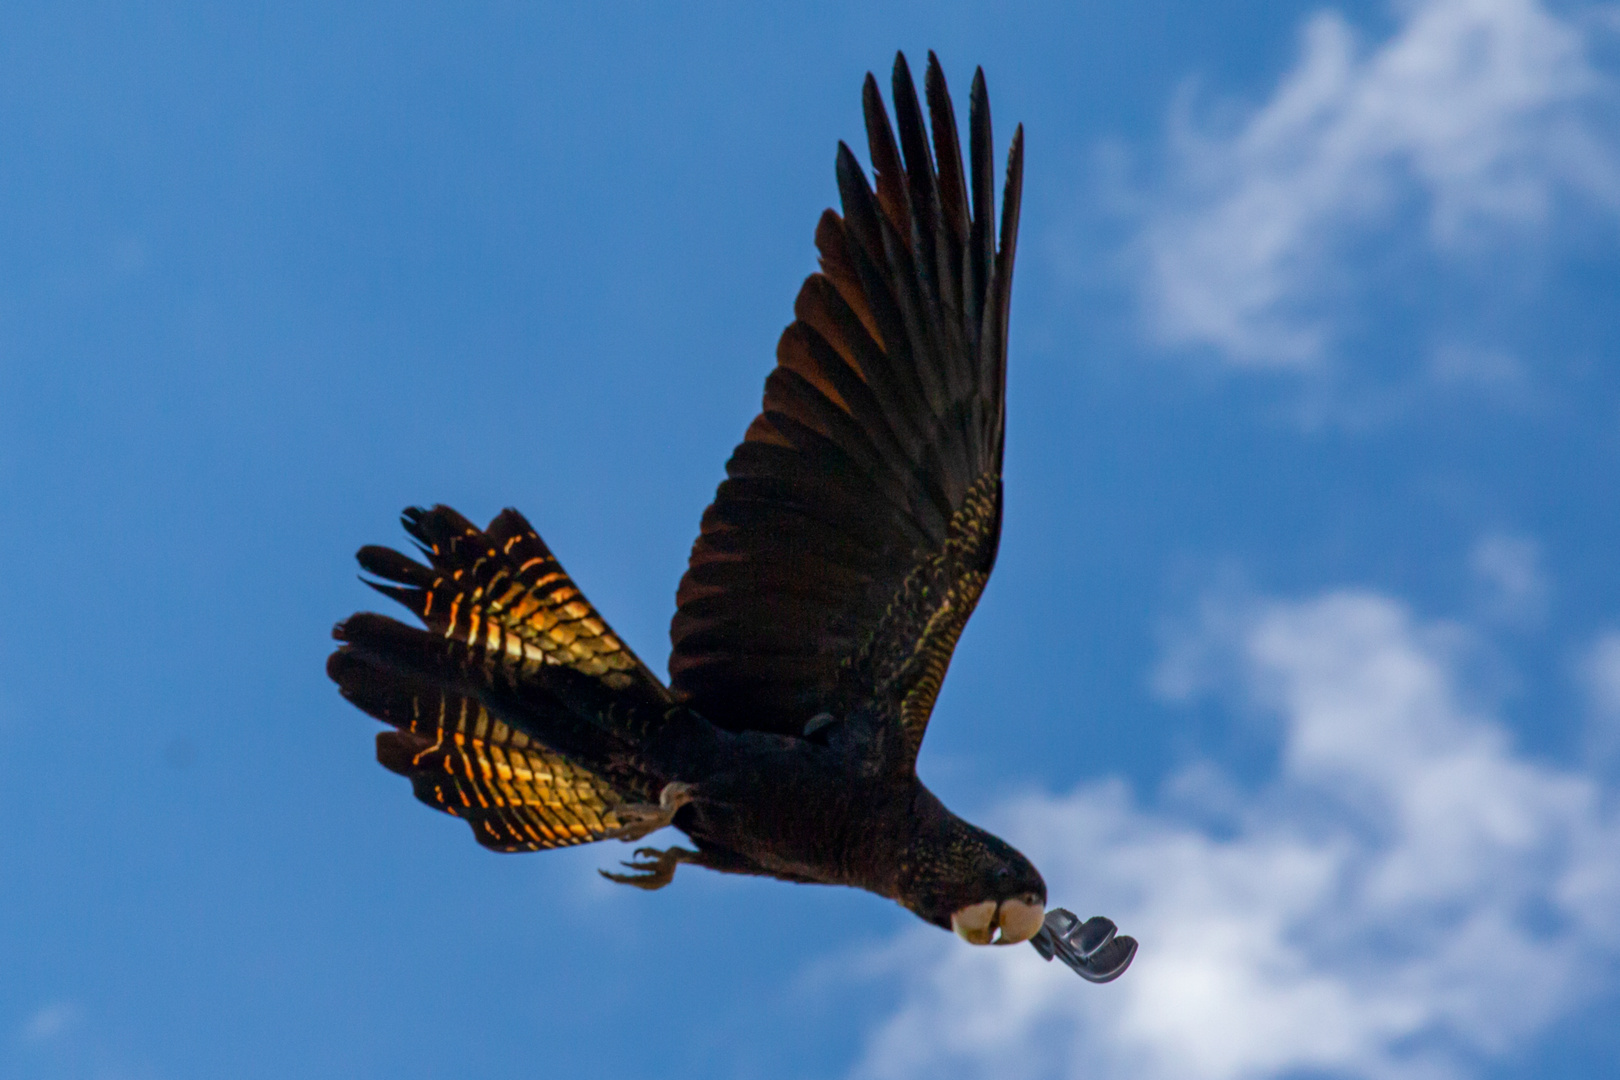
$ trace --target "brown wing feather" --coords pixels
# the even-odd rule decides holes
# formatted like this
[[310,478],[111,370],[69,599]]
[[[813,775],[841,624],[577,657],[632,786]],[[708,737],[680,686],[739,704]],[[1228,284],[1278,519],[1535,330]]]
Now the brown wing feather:
[[811,715],[871,704],[891,712],[918,746],[954,646],[994,563],[1000,526],[1006,329],[1022,167],[1021,128],[1010,150],[997,249],[989,114],[982,73],[975,76],[970,109],[971,188],[963,172],[954,116],[937,60],[931,54],[926,83],[932,147],[904,57],[897,58],[894,82],[898,142],[872,77],[862,91],[876,192],[847,148],[841,144],[837,172],[844,214],[826,211],[815,234],[823,268],[803,285],[766,385],[763,410],[749,427],[707,512],[678,594],[670,665],[672,689],[710,719],[729,728],[798,733]]

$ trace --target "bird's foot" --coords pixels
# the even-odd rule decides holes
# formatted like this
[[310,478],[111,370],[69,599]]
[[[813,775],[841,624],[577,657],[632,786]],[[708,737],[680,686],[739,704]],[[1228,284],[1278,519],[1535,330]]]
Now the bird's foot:
[[1137,941],[1129,936],[1116,936],[1117,927],[1110,919],[1099,916],[1083,921],[1066,909],[1056,908],[1046,913],[1042,928],[1030,940],[1033,947],[1048,961],[1058,958],[1083,978],[1093,983],[1105,983],[1117,978],[1129,967],[1137,950]]
[[636,803],[623,804],[614,808],[614,812],[622,826],[603,837],[633,842],[671,824],[677,811],[692,800],[695,790],[693,785],[678,781],[666,784],[661,791],[658,804]]
[[620,884],[630,885],[649,891],[658,890],[670,884],[677,865],[683,862],[698,862],[700,853],[679,847],[673,847],[662,851],[651,848],[641,848],[634,851],[635,861],[626,861],[622,863],[631,873],[613,873],[603,870],[599,870],[603,877]]

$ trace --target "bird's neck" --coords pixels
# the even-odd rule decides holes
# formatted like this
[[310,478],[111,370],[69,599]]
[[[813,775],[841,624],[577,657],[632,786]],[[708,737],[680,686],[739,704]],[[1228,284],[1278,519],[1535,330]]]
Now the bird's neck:
[[949,921],[941,922],[930,913],[945,910],[941,897],[959,888],[963,871],[960,856],[975,845],[982,831],[950,810],[918,780],[909,815],[909,835],[898,856],[894,899],[924,918],[949,929]]

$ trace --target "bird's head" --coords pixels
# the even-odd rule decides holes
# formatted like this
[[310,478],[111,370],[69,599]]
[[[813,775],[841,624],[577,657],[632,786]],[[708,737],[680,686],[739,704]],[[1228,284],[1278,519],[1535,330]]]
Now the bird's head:
[[1010,944],[1027,940],[1041,930],[1047,891],[1040,873],[1025,856],[1001,839],[961,819],[939,805],[940,815],[924,825],[907,849],[900,885],[902,903],[924,920],[953,931],[972,944]]

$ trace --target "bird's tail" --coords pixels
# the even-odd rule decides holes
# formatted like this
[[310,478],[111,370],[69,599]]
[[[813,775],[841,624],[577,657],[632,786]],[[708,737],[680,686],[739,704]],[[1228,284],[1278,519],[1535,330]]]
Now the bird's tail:
[[368,582],[418,615],[425,631],[377,614],[358,613],[334,628],[340,646],[328,660],[328,673],[351,703],[395,728],[378,736],[377,758],[385,766],[410,778],[419,800],[469,821],[480,843],[501,850],[528,850],[581,843],[613,835],[623,827],[614,808],[656,799],[659,779],[649,774],[637,748],[673,705],[669,693],[594,610],[523,516],[508,508],[482,531],[452,509],[406,510],[402,522],[429,560],[427,566],[392,549],[370,546],[358,552],[359,564],[381,582]]

